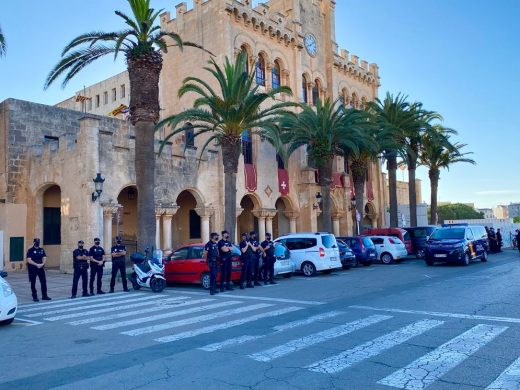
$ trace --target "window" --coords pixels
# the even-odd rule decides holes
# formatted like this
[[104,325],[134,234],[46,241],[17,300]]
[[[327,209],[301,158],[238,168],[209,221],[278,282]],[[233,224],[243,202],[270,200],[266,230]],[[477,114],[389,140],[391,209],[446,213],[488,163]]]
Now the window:
[[349,174],[350,170],[350,163],[346,155],[344,158],[344,172],[348,174]]
[[285,169],[285,165],[283,160],[279,154],[277,152],[276,157],[278,169]]
[[367,105],[366,98],[364,97],[362,97],[361,102],[361,110],[366,110]]
[[120,94],[121,98],[125,98],[126,96],[126,89],[125,84],[124,84],[120,86]]
[[318,105],[317,104],[320,99],[320,84],[318,80],[316,80],[314,86],[312,90],[312,100],[314,105]]
[[114,88],[112,90],[112,101],[116,101],[117,99],[117,90],[118,89]]
[[384,244],[384,239],[382,238],[372,237],[371,240],[375,245],[380,245]]
[[246,69],[245,69],[247,74],[249,74],[249,57],[247,49],[245,45],[241,46],[241,52],[245,54],[246,60]]
[[105,91],[103,95],[104,97],[104,103],[105,105],[108,104],[108,92]]
[[201,237],[201,219],[199,215],[197,214],[195,210],[190,210],[189,213],[189,223],[190,239],[200,239]]
[[450,239],[463,239],[465,234],[465,229],[463,228],[440,228],[442,229],[437,229],[431,236],[432,241],[433,240]]
[[195,138],[194,133],[194,129],[191,123],[187,123],[186,125],[185,134],[185,139],[186,147],[192,147],[192,149],[195,145],[194,144]]
[[345,99],[343,95],[342,94],[339,98],[339,101],[342,106],[346,105],[345,104]]
[[191,247],[189,253],[189,258],[192,259],[202,259],[204,255],[204,247],[196,246],[198,247]]
[[91,111],[92,109],[92,100],[90,97],[88,100],[88,110]]
[[471,240],[475,239],[474,238],[474,236],[471,229],[467,229],[466,232],[466,239]]
[[185,247],[187,248],[182,248],[174,252],[171,258],[172,261],[179,260],[185,260],[188,258],[188,254],[189,248]]
[[43,231],[43,245],[61,245],[61,211],[59,207],[44,207],[44,214],[43,218],[44,222]]
[[95,106],[97,109],[100,105],[100,95],[96,95],[95,98]]
[[350,101],[350,107],[353,109],[358,108],[356,107],[357,105],[357,97],[353,92],[352,97]]
[[364,246],[368,248],[375,248],[375,246],[371,239],[370,239],[366,237],[362,239]]
[[308,98],[307,83],[308,85],[305,75],[303,75],[302,78],[302,99],[303,103],[308,103]]
[[302,250],[312,248],[316,246],[317,244],[317,239],[315,238],[288,238],[286,242],[286,245],[289,250]]
[[258,85],[265,86],[265,62],[262,56],[260,56],[256,64],[255,71],[256,82]]
[[322,242],[325,247],[325,248],[329,249],[335,247],[336,247],[336,240],[334,236],[332,235],[323,235],[322,238]]
[[250,130],[247,130],[242,133],[242,151],[244,158],[244,164],[253,164],[253,155],[252,142],[252,138]]
[[279,63],[277,62],[279,61],[275,61],[274,65],[272,69],[272,87],[275,88],[279,88],[281,85],[281,80],[280,76],[281,72]]

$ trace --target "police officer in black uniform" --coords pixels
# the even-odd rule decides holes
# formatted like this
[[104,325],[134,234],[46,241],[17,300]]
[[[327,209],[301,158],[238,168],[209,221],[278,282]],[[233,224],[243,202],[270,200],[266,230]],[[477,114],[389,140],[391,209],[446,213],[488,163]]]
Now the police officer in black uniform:
[[274,244],[271,239],[272,237],[270,233],[266,233],[266,239],[261,244],[262,255],[264,264],[263,275],[264,281],[264,285],[271,284],[278,284],[274,280],[274,265],[276,261],[275,253]]
[[28,274],[31,287],[32,296],[34,302],[38,302],[39,300],[37,295],[37,291],[35,285],[37,276],[39,278],[41,287],[42,296],[42,300],[52,300],[47,294],[46,276],[44,268],[46,261],[46,254],[43,248],[40,247],[40,238],[34,238],[33,242],[33,246],[27,252],[26,258]]
[[207,242],[204,249],[205,253],[206,260],[210,273],[210,294],[214,295],[218,292],[216,286],[216,281],[218,270],[218,259],[219,257],[218,240],[219,237],[217,233],[211,233],[210,237],[210,241]]
[[229,291],[235,290],[231,286],[232,257],[232,253],[233,245],[229,240],[230,236],[228,231],[222,231],[222,239],[218,243],[219,254],[221,261],[220,292],[224,292],[225,289]]
[[253,249],[252,260],[252,267],[254,286],[262,286],[259,282],[260,272],[260,258],[262,254],[259,243],[257,239],[256,232],[251,230],[249,240],[252,251]]
[[127,287],[126,268],[126,246],[122,244],[122,240],[120,236],[116,236],[116,245],[111,248],[112,264],[112,268],[110,286],[110,293],[114,293],[115,281],[118,271],[119,271],[121,276],[123,288],[125,292],[129,291]]
[[103,271],[105,260],[105,253],[104,249],[100,245],[100,239],[95,237],[94,242],[94,246],[91,247],[89,251],[90,263],[90,281],[89,285],[90,289],[90,295],[94,295],[94,282],[97,275],[97,287],[96,294],[106,294],[102,289],[102,283]]
[[241,272],[240,289],[244,289],[244,283],[248,282],[247,283],[246,287],[250,288],[254,287],[251,281],[252,271],[252,261],[253,251],[251,247],[247,233],[242,233],[241,237],[241,241],[239,246],[241,253],[242,268]]
[[79,280],[81,276],[82,282],[82,296],[85,297],[91,296],[89,295],[87,290],[88,276],[89,258],[89,254],[88,250],[84,248],[84,243],[81,239],[78,243],[78,248],[73,251],[73,269],[74,267],[73,281],[71,299],[76,298]]

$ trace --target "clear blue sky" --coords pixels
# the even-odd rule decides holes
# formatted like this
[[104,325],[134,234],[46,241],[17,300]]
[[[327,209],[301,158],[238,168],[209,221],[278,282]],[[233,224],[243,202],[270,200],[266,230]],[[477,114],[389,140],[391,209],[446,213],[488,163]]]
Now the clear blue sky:
[[[388,91],[405,93],[413,100],[423,101],[426,108],[440,112],[445,118],[444,124],[459,131],[458,140],[468,143],[478,166],[462,164],[442,173],[438,197],[442,201],[475,202],[478,207],[491,207],[497,204],[520,201],[520,183],[516,158],[520,144],[518,119],[514,119],[520,108],[516,94],[520,89],[520,0],[399,0],[395,1],[381,0],[336,0],[336,36],[339,45],[362,58],[379,64],[382,81],[380,97]],[[2,0],[0,23],[8,43],[7,57],[0,60],[0,101],[10,97],[48,104],[53,104],[71,96],[82,87],[104,79],[125,69],[124,61],[113,62],[111,57],[85,69],[64,91],[57,84],[45,92],[42,88],[46,75],[59,58],[61,50],[74,36],[93,30],[113,31],[120,28],[122,22],[113,13],[114,9],[128,9],[124,0],[44,0]],[[419,176],[423,181],[423,197],[429,203],[429,183],[426,170],[420,168]],[[153,6],[174,12],[175,0],[152,0]]]

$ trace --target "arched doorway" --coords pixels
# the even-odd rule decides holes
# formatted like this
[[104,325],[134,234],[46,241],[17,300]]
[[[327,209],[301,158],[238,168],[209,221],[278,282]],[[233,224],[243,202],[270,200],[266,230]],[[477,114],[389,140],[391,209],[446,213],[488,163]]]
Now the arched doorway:
[[[121,236],[129,252],[137,250],[137,202],[138,194],[136,186],[127,186],[118,194],[117,202],[122,206],[115,215],[113,221],[112,237]],[[110,245],[104,244],[108,247]]]
[[364,210],[364,214],[363,218],[361,222],[360,231],[362,232],[363,230],[370,229],[374,226],[374,222],[377,218],[376,214],[375,209],[372,203],[367,203],[365,206]]
[[177,198],[176,202],[179,208],[173,219],[173,227],[172,231],[173,237],[173,246],[174,248],[187,243],[198,243],[202,240],[201,229],[201,218],[195,210],[198,205],[195,196],[189,191],[186,190],[181,192]]
[[290,205],[284,198],[280,198],[275,202],[275,207],[277,211],[277,215],[273,218],[273,231],[272,233],[274,238],[290,233],[290,221],[285,214],[285,212],[291,209]]
[[249,195],[245,195],[241,201],[240,206],[243,210],[238,218],[237,229],[238,227],[237,236],[239,237],[241,233],[247,232],[248,233],[253,230],[258,231],[258,219],[254,216],[252,211],[255,209],[255,204],[252,197]]
[[47,267],[60,267],[61,249],[61,218],[62,214],[61,205],[61,188],[57,185],[52,185],[43,192],[42,197],[43,214],[42,217],[43,228],[42,243],[45,248],[47,256]]

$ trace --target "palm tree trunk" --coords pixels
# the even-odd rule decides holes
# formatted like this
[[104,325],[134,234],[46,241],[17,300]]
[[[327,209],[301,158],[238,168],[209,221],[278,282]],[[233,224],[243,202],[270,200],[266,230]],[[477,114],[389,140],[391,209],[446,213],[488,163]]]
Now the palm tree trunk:
[[[356,211],[361,217],[361,221],[364,214],[364,194],[367,168],[367,164],[361,161],[357,162],[353,160],[351,167],[352,177],[354,185],[354,189],[356,202]],[[358,222],[355,219],[356,224],[360,224],[362,222]],[[361,233],[361,226],[359,226],[359,230]],[[357,234],[357,231],[354,233]]]
[[397,154],[394,150],[387,153],[387,164],[389,187],[389,197],[390,219],[390,227],[398,227],[398,214],[397,191]]
[[437,218],[437,203],[438,185],[440,174],[439,169],[429,169],[429,175],[431,186],[431,195],[430,218],[430,224],[435,225],[438,223]]
[[159,118],[159,78],[162,67],[162,57],[160,53],[153,51],[135,57],[127,56],[130,85],[130,120],[135,130],[135,164],[136,182],[138,193],[137,216],[137,242],[138,250],[142,250],[147,247],[153,247],[155,243],[156,230],[155,217],[155,155],[154,146],[155,140],[154,136],[155,125]]
[[410,223],[411,227],[417,227],[417,206],[416,189],[416,185],[415,181],[416,177],[416,162],[412,156],[408,156],[408,176],[409,180],[408,189],[409,202],[410,214]]
[[319,178],[321,188],[322,198],[322,226],[324,231],[329,232],[333,232],[332,221],[332,202],[331,195],[332,173],[333,160],[331,159],[322,164],[324,165],[319,168]]
[[237,202],[236,195],[237,191],[236,186],[236,179],[238,170],[238,166],[240,154],[240,138],[232,137],[224,137],[221,145],[222,153],[222,159],[224,167],[224,229],[228,231],[233,241],[236,236],[236,228],[237,218],[236,214],[237,210]]

